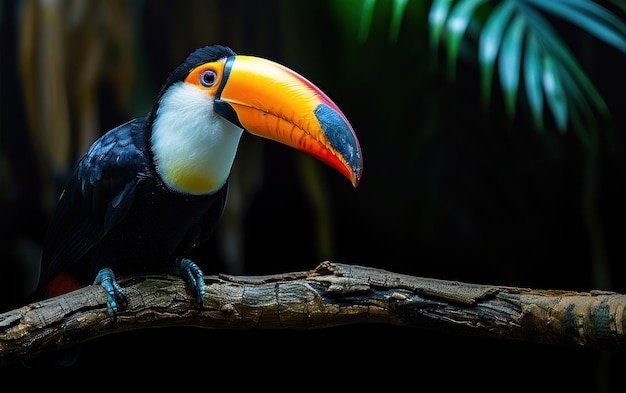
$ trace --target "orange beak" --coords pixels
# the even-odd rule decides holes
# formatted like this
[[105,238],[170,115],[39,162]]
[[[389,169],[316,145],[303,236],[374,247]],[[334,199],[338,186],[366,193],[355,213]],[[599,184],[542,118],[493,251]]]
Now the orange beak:
[[214,111],[236,125],[255,135],[274,140],[304,152],[328,164],[346,176],[356,188],[361,178],[362,172],[362,154],[358,140],[347,118],[330,98],[308,80],[295,72],[279,64],[262,58],[238,55],[227,58],[224,65],[224,71],[215,95],[214,104]]

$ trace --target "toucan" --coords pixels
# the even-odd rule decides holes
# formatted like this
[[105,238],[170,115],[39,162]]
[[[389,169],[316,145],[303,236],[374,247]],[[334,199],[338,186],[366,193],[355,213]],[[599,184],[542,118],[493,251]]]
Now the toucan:
[[350,123],[335,103],[315,85],[291,69],[267,59],[236,54],[227,46],[212,45],[195,49],[166,79],[150,112],[114,128],[99,137],[79,160],[58,200],[43,242],[39,279],[35,292],[39,298],[50,298],[90,284],[100,284],[106,292],[108,313],[113,318],[128,300],[115,276],[150,273],[167,269],[183,277],[200,305],[205,294],[203,272],[195,262],[188,258],[190,251],[210,237],[219,223],[227,198],[228,179],[243,132],[279,142],[308,154],[333,167],[357,186],[361,178],[363,165],[360,144]]

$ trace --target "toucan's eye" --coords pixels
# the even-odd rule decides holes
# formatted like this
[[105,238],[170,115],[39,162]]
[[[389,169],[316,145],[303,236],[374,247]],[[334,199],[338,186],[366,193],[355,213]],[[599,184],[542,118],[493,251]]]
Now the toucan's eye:
[[200,76],[200,81],[203,86],[208,87],[212,87],[215,83],[217,79],[217,75],[214,71],[210,70],[205,70],[207,71],[202,72]]

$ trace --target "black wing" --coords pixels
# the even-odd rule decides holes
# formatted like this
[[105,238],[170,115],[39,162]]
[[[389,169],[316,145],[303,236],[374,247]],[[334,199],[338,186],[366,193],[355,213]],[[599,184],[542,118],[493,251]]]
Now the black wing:
[[59,199],[44,242],[38,291],[42,291],[54,277],[76,263],[114,227],[125,217],[133,203],[137,188],[137,184],[147,169],[148,158],[145,149],[145,131],[147,116],[131,121],[113,129],[95,141],[88,151],[79,161],[70,180]]

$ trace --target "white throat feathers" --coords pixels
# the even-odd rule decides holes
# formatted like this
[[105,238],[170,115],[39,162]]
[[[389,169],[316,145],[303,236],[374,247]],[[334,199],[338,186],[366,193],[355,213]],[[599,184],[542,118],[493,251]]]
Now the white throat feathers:
[[156,170],[168,187],[177,192],[197,195],[214,193],[224,185],[230,173],[243,130],[213,112],[213,99],[200,89],[184,82],[176,82],[163,95],[155,117],[152,132],[152,150],[155,161]]

